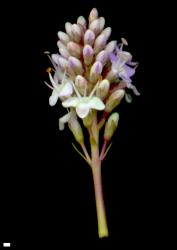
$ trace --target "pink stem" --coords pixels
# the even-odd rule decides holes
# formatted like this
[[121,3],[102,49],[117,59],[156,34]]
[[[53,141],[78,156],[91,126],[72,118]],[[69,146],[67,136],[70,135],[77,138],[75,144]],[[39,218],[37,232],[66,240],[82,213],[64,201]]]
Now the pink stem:
[[104,156],[107,146],[108,142],[109,141],[105,140],[104,141],[101,152],[100,157],[101,162],[104,158]]

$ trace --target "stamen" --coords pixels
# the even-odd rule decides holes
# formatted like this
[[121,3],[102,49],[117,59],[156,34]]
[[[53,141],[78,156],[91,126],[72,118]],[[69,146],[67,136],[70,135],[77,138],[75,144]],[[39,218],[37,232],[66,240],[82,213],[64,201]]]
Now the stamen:
[[49,66],[46,70],[47,73],[52,73],[50,72],[55,71],[50,67]]
[[51,53],[49,51],[45,51],[44,54],[46,54],[49,59],[51,62],[54,68],[57,69],[57,67],[49,54]]
[[65,83],[64,82],[66,75],[66,70],[65,70],[63,75],[61,83]]
[[95,86],[89,96],[89,98],[91,98],[96,90],[100,82],[100,80],[98,80],[97,84]]
[[87,94],[87,84],[85,84],[84,95],[85,98]]
[[54,88],[57,88],[58,84],[56,83],[52,77],[51,73],[49,71],[49,77],[52,84]]
[[75,91],[78,98],[81,99],[81,96],[74,83],[73,82],[72,80],[71,82],[73,87]]
[[120,50],[123,50],[123,45],[125,44],[121,43],[120,46]]
[[127,46],[128,44],[127,40],[125,38],[121,38],[122,44]]
[[49,88],[53,90],[54,88],[45,81],[44,82]]

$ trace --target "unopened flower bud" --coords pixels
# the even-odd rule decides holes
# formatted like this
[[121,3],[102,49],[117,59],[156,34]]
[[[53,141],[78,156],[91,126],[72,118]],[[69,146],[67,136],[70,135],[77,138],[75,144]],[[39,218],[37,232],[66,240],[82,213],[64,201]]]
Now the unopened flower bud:
[[80,42],[81,39],[83,34],[81,29],[79,25],[75,24],[73,24],[72,27],[72,33],[74,41],[79,42]]
[[91,10],[88,20],[89,18],[89,23],[93,22],[94,20],[98,18],[98,12],[96,8],[94,8]]
[[105,22],[105,18],[104,17],[100,17],[99,19],[100,23],[100,33],[104,28]]
[[75,84],[77,88],[80,93],[80,94],[85,95],[86,95],[87,87],[87,81],[83,76],[79,75],[77,75],[75,80]]
[[108,40],[111,34],[112,29],[109,27],[108,27],[104,29],[101,34],[104,34],[106,38],[106,42]]
[[83,69],[82,64],[80,60],[74,57],[70,57],[68,58],[69,64],[76,74],[83,74]]
[[59,54],[52,54],[51,57],[54,62],[54,63],[58,65],[60,56]]
[[66,48],[66,47],[59,39],[57,42],[57,45],[59,49],[62,48]]
[[99,84],[97,89],[96,92],[97,97],[102,98],[100,99],[104,100],[106,96],[107,96],[109,92],[110,84],[108,80],[106,79],[104,79],[104,80],[99,83],[101,84]]
[[124,96],[125,92],[123,89],[119,89],[117,90],[110,95],[106,103],[105,110],[108,114],[109,113],[117,106],[118,106]]
[[60,39],[63,44],[67,45],[67,44],[70,40],[69,36],[67,36],[69,35],[64,32],[60,31],[58,33],[59,40]]
[[90,23],[89,28],[91,30],[95,33],[96,36],[100,31],[100,21],[101,20],[98,19],[94,20],[94,21]]
[[80,58],[81,54],[81,48],[77,43],[73,42],[69,42],[67,45],[67,48],[70,54],[75,57]]
[[100,77],[100,76],[102,72],[103,67],[101,62],[97,61],[99,62],[95,62],[91,68],[90,73],[90,81],[93,82],[97,82]]
[[67,64],[65,69],[67,73],[70,77],[73,81],[74,80],[76,75],[74,71],[70,65],[68,61],[68,66]]
[[65,25],[65,29],[67,33],[71,39],[73,38],[72,31],[72,24],[70,22],[66,22]]
[[86,65],[90,65],[92,63],[94,52],[93,53],[93,48],[89,45],[85,45],[83,50],[83,54],[84,62]]
[[92,46],[95,40],[95,33],[91,30],[88,29],[85,33],[84,38],[84,44],[88,44]]
[[62,57],[61,56],[58,60],[58,64],[59,64],[62,70],[65,70],[68,65],[68,60]]
[[110,42],[109,42],[105,48],[105,49],[108,53],[112,53],[115,49],[117,44],[117,41],[112,41]]
[[71,131],[73,134],[76,140],[79,144],[82,144],[84,140],[83,132],[80,124],[79,121],[78,121],[76,116],[73,116],[68,122],[68,126]]
[[59,51],[60,53],[63,57],[68,58],[70,55],[66,46],[60,41],[58,41],[57,44],[59,48]]
[[94,52],[97,53],[103,49],[105,47],[106,43],[106,36],[104,34],[100,34],[96,39],[94,45]]
[[116,81],[118,77],[118,75],[116,71],[114,71],[111,69],[106,75],[106,77],[110,82],[111,83]]
[[107,63],[109,56],[108,58],[108,54],[107,51],[103,50],[100,52],[99,53],[96,57],[96,61],[99,61],[103,64],[101,65],[105,65]]
[[60,48],[62,49],[59,49],[60,54],[64,57],[67,58],[70,56],[70,55],[67,49],[66,48],[64,49]]
[[77,24],[81,26],[82,26],[82,27],[85,32],[87,24],[86,20],[83,16],[79,16],[77,20]]
[[114,113],[112,114],[111,114],[106,123],[104,133],[104,140],[109,141],[110,141],[118,125],[119,118],[119,114],[118,113]]
[[92,125],[93,119],[93,114],[92,110],[90,110],[87,116],[83,119],[83,123],[86,128],[88,128]]

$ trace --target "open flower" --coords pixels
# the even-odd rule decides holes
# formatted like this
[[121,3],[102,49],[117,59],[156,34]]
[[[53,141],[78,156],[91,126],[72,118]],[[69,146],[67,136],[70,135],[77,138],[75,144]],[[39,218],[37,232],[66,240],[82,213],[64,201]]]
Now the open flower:
[[72,114],[73,113],[69,112],[63,116],[59,118],[59,130],[64,130],[65,124],[68,123],[72,116]]
[[98,82],[95,87],[92,91],[89,96],[84,96],[82,97],[74,84],[73,83],[73,87],[75,91],[77,96],[73,97],[70,97],[66,100],[62,102],[63,107],[67,108],[72,107],[76,108],[76,112],[79,117],[83,119],[84,118],[86,117],[91,109],[100,110],[104,110],[105,106],[102,100],[99,98],[95,96],[93,96],[94,92],[95,92],[99,82]]
[[[49,102],[50,106],[54,106],[57,102],[58,98],[66,97],[64,98],[66,98],[72,95],[73,91],[73,87],[71,83],[71,80],[66,77],[65,72],[64,74],[58,70],[55,73],[53,78],[50,72],[52,70],[48,71],[49,75],[49,78],[52,84],[52,86],[45,82],[47,86],[51,88],[53,90],[51,95],[49,99]],[[59,83],[60,81],[61,79],[61,83]]]
[[131,78],[135,73],[136,68],[138,63],[130,61],[132,60],[132,56],[129,52],[125,51],[122,50],[123,46],[123,42],[121,45],[116,47],[116,52],[114,53],[110,53],[110,59],[112,63],[112,69],[113,73],[117,75],[117,77],[121,78],[124,82],[125,83],[125,87],[129,88],[133,90],[135,95],[139,95],[139,93],[134,85],[131,84],[132,81]]

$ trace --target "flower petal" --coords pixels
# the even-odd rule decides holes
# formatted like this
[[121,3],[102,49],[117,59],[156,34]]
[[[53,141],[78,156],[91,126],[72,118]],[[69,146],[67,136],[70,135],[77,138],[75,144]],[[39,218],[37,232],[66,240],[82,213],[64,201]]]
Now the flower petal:
[[89,104],[90,108],[98,110],[104,110],[105,106],[105,105],[101,99],[95,96],[94,97],[93,96],[89,102]]
[[76,97],[69,97],[68,99],[62,102],[62,106],[66,108],[71,107],[76,107],[78,105],[79,101],[80,100]]
[[62,85],[58,96],[61,97],[66,97],[70,96],[73,92],[73,87],[70,82],[66,82],[64,85],[63,83],[63,87]]
[[123,70],[119,73],[119,77],[126,82],[131,83],[132,80],[131,79],[128,75],[126,71],[124,70]]
[[109,56],[112,63],[113,63],[117,62],[118,58],[117,57],[114,53],[110,53]]
[[54,77],[53,77],[55,82],[57,83],[62,81],[64,74],[59,66],[58,66],[55,72]]
[[64,126],[66,122],[67,123],[71,117],[71,112],[67,113],[67,114],[60,118],[59,119],[59,128],[60,130],[64,130]]
[[76,112],[78,116],[82,119],[86,117],[88,114],[90,110],[89,104],[87,103],[80,103],[76,108]]
[[57,102],[58,98],[58,94],[55,89],[52,91],[52,93],[49,99],[49,104],[50,106],[54,106]]
[[138,96],[140,95],[139,91],[137,89],[133,84],[129,83],[127,83],[127,88],[132,89],[134,94]]
[[135,73],[135,68],[132,68],[126,65],[124,65],[124,68],[126,72],[129,77],[133,76]]

